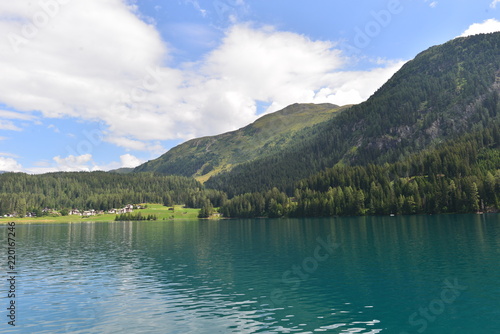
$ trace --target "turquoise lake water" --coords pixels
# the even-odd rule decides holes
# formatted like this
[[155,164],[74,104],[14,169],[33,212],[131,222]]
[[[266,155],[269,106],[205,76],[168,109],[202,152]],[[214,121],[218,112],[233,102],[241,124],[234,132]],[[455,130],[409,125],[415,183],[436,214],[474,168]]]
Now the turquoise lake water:
[[[500,333],[500,215],[444,215],[440,216],[366,217],[316,219],[82,223],[43,225],[17,225],[16,328],[7,325],[8,283],[3,279],[0,333],[336,333],[462,333],[485,334]],[[6,263],[7,230],[4,225],[0,230],[0,239]],[[2,274],[6,277],[5,263]]]

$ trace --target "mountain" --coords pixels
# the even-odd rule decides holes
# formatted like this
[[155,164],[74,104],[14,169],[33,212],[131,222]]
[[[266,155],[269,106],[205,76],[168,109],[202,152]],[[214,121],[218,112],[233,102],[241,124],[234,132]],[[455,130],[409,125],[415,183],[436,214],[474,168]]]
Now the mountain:
[[326,217],[346,215],[378,215],[500,212],[500,122],[496,119],[485,127],[449,140],[432,148],[411,155],[398,162],[379,165],[370,164],[353,166],[349,165],[338,165],[320,172],[298,182],[291,197],[275,188],[267,191],[241,194],[225,201],[219,212],[228,217],[252,218],[257,217]]
[[443,142],[483,128],[499,119],[500,65],[500,32],[455,39],[442,45],[432,47],[404,65],[395,75],[365,102],[350,108],[329,121],[321,123],[302,133],[303,140],[295,142],[271,156],[262,157],[237,166],[228,172],[215,175],[206,182],[205,186],[226,191],[230,197],[241,193],[261,191],[275,187],[293,194],[297,181],[333,166],[393,163],[420,151],[432,149]]
[[[254,123],[239,130],[217,136],[195,139],[174,148],[159,158],[136,168],[135,172],[150,171],[167,174],[194,176],[208,187],[226,192],[229,197],[249,192],[260,192],[275,187],[292,195],[298,181],[331,167],[392,163],[403,160],[418,152],[430,150],[447,141],[460,138],[465,134],[480,130],[498,119],[500,83],[500,32],[454,39],[447,43],[429,48],[404,65],[395,75],[365,102],[358,105],[341,108],[330,105],[292,105],[277,113],[263,117]],[[316,115],[323,115],[319,120]]]
[[134,172],[152,172],[175,175],[192,176],[198,180],[204,182],[212,176],[222,172],[228,172],[234,167],[252,160],[269,156],[284,149],[296,140],[296,135],[304,129],[329,120],[347,107],[341,107],[330,104],[294,104],[274,113],[263,116],[253,123],[238,130],[218,135],[190,140],[172,149],[155,160],[149,161],[135,168]]
[[122,174],[128,174],[133,172],[134,170],[133,166],[132,168],[126,167],[122,167],[124,168],[120,168],[113,170],[108,171],[111,173]]

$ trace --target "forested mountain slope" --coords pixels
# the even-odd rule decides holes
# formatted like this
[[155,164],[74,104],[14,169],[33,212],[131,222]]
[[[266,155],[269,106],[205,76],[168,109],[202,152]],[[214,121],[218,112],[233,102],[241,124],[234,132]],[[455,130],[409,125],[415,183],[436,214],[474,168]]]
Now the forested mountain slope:
[[334,165],[363,165],[374,163],[396,162],[416,152],[429,149],[442,142],[482,128],[498,118],[500,83],[500,32],[455,39],[445,44],[428,49],[406,64],[366,102],[352,107],[329,121],[306,130],[298,141],[271,156],[266,156],[237,166],[228,172],[215,175],[206,182],[206,186],[226,191],[231,196],[242,193],[260,191],[277,187],[292,193],[297,181]]
[[211,176],[220,172],[229,171],[235,166],[259,158],[271,155],[281,150],[292,142],[295,134],[303,129],[331,119],[337,112],[347,108],[329,104],[294,104],[282,110],[263,116],[253,123],[238,130],[215,136],[194,139],[173,148],[159,158],[147,162],[136,168],[134,172],[154,172],[171,175],[193,176],[203,182]]
[[301,217],[324,217],[342,215],[361,215],[416,214],[498,212],[500,208],[500,121],[494,121],[486,127],[447,141],[433,149],[424,150],[394,163],[386,163],[381,165],[369,164],[361,166],[338,165],[299,181],[295,186],[293,197],[281,192],[275,188],[264,192],[248,193],[236,196],[225,203],[221,210],[227,217],[280,217],[284,216]]

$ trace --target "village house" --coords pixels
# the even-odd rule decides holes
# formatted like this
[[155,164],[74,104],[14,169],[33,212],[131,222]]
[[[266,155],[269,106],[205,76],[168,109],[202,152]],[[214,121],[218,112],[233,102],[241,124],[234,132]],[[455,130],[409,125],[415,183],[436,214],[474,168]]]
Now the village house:
[[78,209],[73,209],[69,211],[68,215],[82,215]]
[[96,211],[92,209],[92,210],[85,211],[83,212],[83,216],[92,216],[96,215]]
[[117,210],[117,214],[132,213],[133,211],[133,205],[127,204],[124,208]]

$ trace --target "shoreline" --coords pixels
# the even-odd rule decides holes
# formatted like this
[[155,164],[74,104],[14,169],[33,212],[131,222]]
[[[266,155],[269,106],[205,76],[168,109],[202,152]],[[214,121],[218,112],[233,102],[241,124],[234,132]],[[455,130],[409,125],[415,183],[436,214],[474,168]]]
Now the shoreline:
[[[15,218],[11,219],[2,217],[0,220],[0,227],[6,225],[10,222],[13,222],[17,224],[46,224],[69,223],[82,223],[89,222],[93,223],[104,222],[123,222],[127,220],[114,220],[115,215],[102,215],[100,216],[96,216],[85,218],[80,217],[79,219],[63,219],[63,217],[39,218]],[[191,215],[184,217],[165,217],[154,220],[131,220],[129,221],[144,222],[156,222],[179,221],[206,220],[213,221],[239,219],[241,218],[222,217],[218,216],[206,218],[200,218],[191,214]],[[392,215],[366,216],[342,216],[345,217],[398,217],[421,216],[431,216],[440,215],[444,216],[453,215],[483,215],[500,214],[499,212],[479,212],[477,213],[452,213],[430,214],[404,215]],[[333,217],[293,217],[298,219],[307,218],[311,219],[316,218],[341,218],[338,216]],[[271,219],[264,217],[260,217],[258,218],[249,218],[252,219]],[[198,211],[198,209],[187,209],[190,210],[194,210]],[[284,219],[282,217],[274,219]],[[64,218],[69,218],[68,216],[64,216]]]
[[[87,222],[92,223],[107,223],[116,222],[116,223],[123,222],[127,222],[124,220],[117,221],[113,219],[101,219],[97,220],[93,219],[69,220],[57,220],[43,219],[35,220],[37,219],[23,220],[6,220],[2,219],[0,222],[0,226],[4,226],[11,222],[18,224],[50,224],[87,223]],[[170,218],[172,219],[158,220],[149,220],[151,221],[144,220],[142,221],[132,220],[130,221],[143,222],[163,222],[172,221],[209,220],[219,220],[221,219],[205,218]]]

